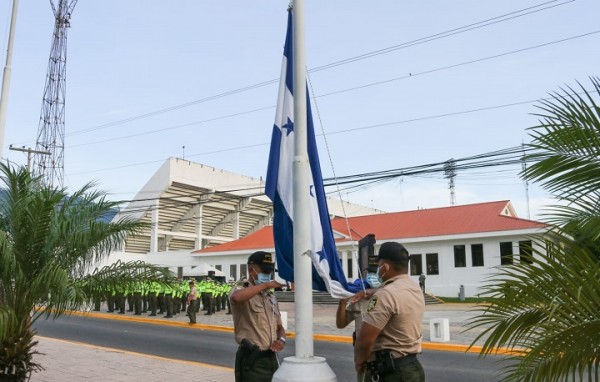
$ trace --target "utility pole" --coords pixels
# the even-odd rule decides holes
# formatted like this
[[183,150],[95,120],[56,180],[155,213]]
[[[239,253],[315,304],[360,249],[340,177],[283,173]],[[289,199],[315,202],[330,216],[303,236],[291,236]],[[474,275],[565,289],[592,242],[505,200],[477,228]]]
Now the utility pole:
[[[524,181],[525,192],[527,209],[527,215],[529,220],[531,220],[530,207],[529,186],[527,178],[523,177]],[[527,164],[525,158],[525,146],[523,142],[522,144],[523,153],[522,160],[522,173],[525,173],[527,169]]]
[[18,0],[13,0],[12,14],[9,34],[9,38],[7,50],[6,61],[3,73],[2,87],[0,97],[0,158],[2,158],[3,153],[4,137],[7,115],[8,99],[10,84],[11,68],[13,45],[16,23],[18,4]]
[[44,155],[49,155],[52,153],[48,151],[41,151],[30,148],[31,147],[27,148],[26,149],[24,145],[22,148],[17,148],[10,145],[9,148],[10,150],[23,152],[27,153],[27,168],[29,172],[31,172],[33,167],[33,154]]

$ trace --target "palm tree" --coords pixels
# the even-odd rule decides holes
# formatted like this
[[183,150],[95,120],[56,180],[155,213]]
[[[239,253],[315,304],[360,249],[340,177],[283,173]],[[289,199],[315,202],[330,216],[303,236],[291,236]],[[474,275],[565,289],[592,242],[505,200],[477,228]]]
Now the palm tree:
[[504,372],[504,380],[519,381],[600,381],[600,132],[600,108],[594,98],[600,94],[600,79],[590,78],[594,89],[590,91],[580,84],[581,92],[568,88],[552,94],[550,100],[541,101],[538,125],[530,129],[533,140],[528,146],[527,160],[535,163],[521,174],[526,179],[537,182],[556,197],[557,205],[549,208],[544,218],[552,227],[543,240],[537,239],[535,254],[531,262],[525,261],[509,266],[502,266],[484,290],[491,299],[491,304],[479,308],[481,314],[469,323],[468,328],[485,326],[486,330],[474,341],[487,337],[480,355],[494,354],[498,348],[504,347],[517,351],[509,357],[511,362]]
[[40,178],[34,177],[24,168],[15,168],[0,164],[0,173],[6,188],[0,203],[0,379],[18,381],[27,379],[31,372],[43,369],[34,360],[36,342],[32,325],[39,317],[57,317],[74,310],[86,307],[95,295],[119,286],[128,286],[140,280],[152,280],[170,283],[166,271],[142,262],[118,263],[90,272],[103,259],[120,245],[126,235],[134,235],[145,226],[128,218],[109,223],[107,218],[118,204],[107,200],[104,193],[92,190],[92,182],[69,196],[66,190],[45,186]]

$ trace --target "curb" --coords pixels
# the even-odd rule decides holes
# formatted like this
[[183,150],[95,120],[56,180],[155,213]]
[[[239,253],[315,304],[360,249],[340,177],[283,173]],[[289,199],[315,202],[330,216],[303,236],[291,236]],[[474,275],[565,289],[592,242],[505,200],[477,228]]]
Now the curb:
[[[233,327],[216,325],[198,324],[191,324],[183,322],[160,320],[141,317],[121,316],[113,316],[100,313],[88,312],[72,311],[67,314],[85,317],[91,317],[103,319],[136,322],[149,324],[179,327],[183,327],[200,330],[207,330],[233,333]],[[459,352],[468,353],[481,353],[483,346],[472,346],[459,344],[422,342],[422,349],[441,351]],[[352,343],[352,338],[349,336],[342,336],[326,334],[313,334],[313,340],[343,343]],[[499,355],[511,355],[518,354],[521,352],[504,348],[499,348],[493,353]],[[289,338],[296,338],[296,332],[285,332]]]

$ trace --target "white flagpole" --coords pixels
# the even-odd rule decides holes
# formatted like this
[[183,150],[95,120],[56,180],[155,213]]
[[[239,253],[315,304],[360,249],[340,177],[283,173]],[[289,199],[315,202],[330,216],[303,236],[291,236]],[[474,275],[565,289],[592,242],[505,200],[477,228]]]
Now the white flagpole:
[[12,14],[9,35],[8,47],[7,48],[6,62],[3,73],[2,87],[0,97],[0,159],[3,157],[4,137],[7,114],[8,99],[10,83],[11,68],[13,44],[15,30],[18,5],[18,0],[13,0]]
[[310,226],[311,222],[309,193],[310,181],[310,167],[307,150],[307,121],[304,28],[304,0],[293,0],[293,38],[294,128],[295,140],[293,168],[293,207],[294,288],[296,333],[295,346],[296,356],[286,358],[273,377],[272,382],[296,381],[317,382],[336,382],[337,378],[323,357],[314,357],[313,327],[312,272],[312,262],[310,254],[311,232]]
[[295,283],[294,292],[295,300],[296,330],[297,334],[295,348],[297,357],[308,358],[314,355],[312,314],[313,316],[312,295],[312,263],[310,253],[311,233],[310,226],[311,222],[309,193],[310,181],[309,175],[310,167],[307,150],[307,121],[305,63],[304,14],[304,1],[295,0],[293,6],[293,69],[294,103],[294,130],[295,136],[294,145],[293,178],[293,203],[294,239],[293,243],[294,253],[294,277]]

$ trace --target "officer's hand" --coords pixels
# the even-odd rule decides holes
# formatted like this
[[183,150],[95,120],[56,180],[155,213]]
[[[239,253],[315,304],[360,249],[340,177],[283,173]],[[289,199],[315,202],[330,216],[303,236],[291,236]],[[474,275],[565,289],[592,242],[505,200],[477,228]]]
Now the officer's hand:
[[276,289],[281,288],[286,285],[278,282],[275,280],[271,280],[269,283],[269,289]]
[[276,340],[271,344],[270,349],[271,350],[274,352],[278,352],[282,350],[285,344],[285,343],[279,340]]
[[364,374],[366,364],[364,362],[360,364],[355,364],[355,369],[358,374]]
[[350,298],[350,302],[354,304],[355,303],[367,298],[367,293],[366,295],[365,291],[360,291]]

